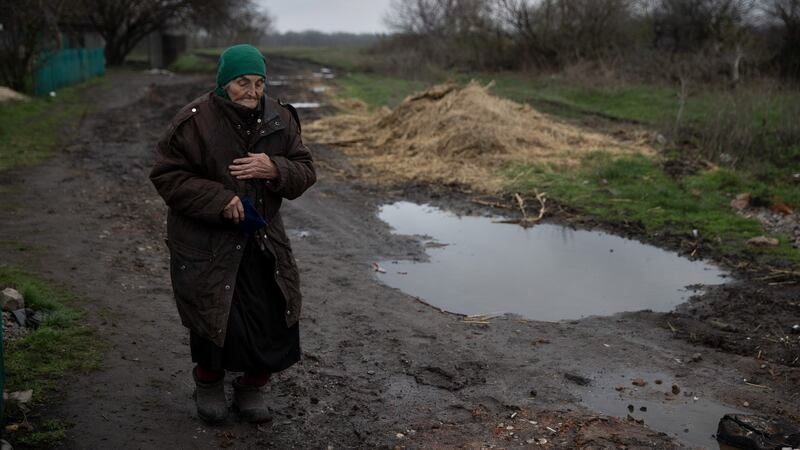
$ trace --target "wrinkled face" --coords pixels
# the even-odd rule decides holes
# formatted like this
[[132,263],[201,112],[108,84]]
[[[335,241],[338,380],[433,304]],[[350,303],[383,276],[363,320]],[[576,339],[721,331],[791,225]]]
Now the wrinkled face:
[[225,88],[230,99],[234,102],[249,108],[256,108],[261,98],[264,94],[265,88],[265,81],[263,77],[256,75],[244,75],[233,80],[227,84]]

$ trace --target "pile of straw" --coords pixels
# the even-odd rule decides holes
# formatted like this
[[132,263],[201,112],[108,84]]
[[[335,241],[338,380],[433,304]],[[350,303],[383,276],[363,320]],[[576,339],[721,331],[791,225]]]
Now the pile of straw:
[[342,147],[348,155],[355,157],[366,177],[388,181],[420,181],[444,184],[457,184],[477,190],[492,193],[502,191],[505,182],[496,170],[509,163],[530,163],[577,164],[587,153],[600,151],[612,154],[651,153],[651,149],[641,143],[627,142],[556,121],[527,106],[489,95],[489,88],[473,81],[465,86],[449,83],[434,86],[427,90],[408,97],[394,110],[384,109],[372,114],[362,111],[323,118],[303,128],[309,141]]

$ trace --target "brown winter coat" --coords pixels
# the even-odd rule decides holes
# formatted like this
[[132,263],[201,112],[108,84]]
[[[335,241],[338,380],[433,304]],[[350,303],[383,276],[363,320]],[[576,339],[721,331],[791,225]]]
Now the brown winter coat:
[[[274,277],[287,302],[286,321],[288,327],[297,322],[301,307],[298,271],[279,211],[283,198],[293,199],[298,197],[315,182],[316,176],[310,152],[302,142],[298,123],[287,108],[265,96],[262,115],[252,136],[245,135],[243,124],[227,113],[224,100],[210,93],[195,100],[179,111],[157,145],[157,154],[150,178],[169,208],[167,224],[167,242],[170,252],[170,273],[179,314],[185,326],[220,346],[224,344],[233,291],[247,236],[238,230],[236,225],[222,217],[221,212],[235,195],[243,196],[246,189],[268,224],[260,233],[266,248],[276,259],[275,273],[263,274]],[[247,152],[267,154],[276,166],[280,177],[272,181],[252,180],[246,183],[230,175],[229,166],[234,159],[246,156]]]

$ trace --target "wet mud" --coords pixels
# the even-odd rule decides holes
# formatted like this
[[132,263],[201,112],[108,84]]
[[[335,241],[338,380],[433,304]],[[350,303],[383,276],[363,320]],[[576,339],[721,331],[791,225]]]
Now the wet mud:
[[[258,426],[239,422],[235,415],[217,427],[200,423],[193,408],[188,337],[175,312],[167,271],[168,256],[162,240],[166,209],[147,179],[154,144],[169,118],[185,103],[213,87],[211,78],[117,72],[85,93],[95,106],[77,130],[67,132],[63,152],[44,165],[7,174],[17,188],[0,196],[7,209],[0,219],[0,232],[6,240],[24,243],[26,251],[0,248],[2,261],[29,267],[69,287],[82,297],[87,319],[107,343],[101,371],[69,377],[59,403],[35,412],[33,418],[60,417],[70,425],[65,448],[483,448],[684,448],[698,445],[645,416],[628,417],[589,402],[589,389],[610,389],[608,374],[650,378],[656,373],[720,407],[718,412],[758,412],[798,422],[797,340],[773,342],[797,316],[796,292],[745,282],[713,290],[667,314],[643,311],[569,321],[543,322],[508,314],[477,322],[442,311],[378,281],[371,266],[374,261],[425,258],[425,248],[415,236],[396,235],[377,215],[380,205],[393,200],[428,202],[444,207],[488,212],[451,187],[409,186],[384,187],[359,181],[346,157],[328,147],[312,145],[320,181],[300,199],[284,204],[284,216],[301,272],[305,308],[301,320],[302,362],[275,377],[270,387],[274,420]],[[320,68],[304,62],[272,59],[270,74],[288,83],[269,87],[272,94],[290,101],[319,102],[324,106],[299,110],[304,121],[329,112],[321,85]],[[651,391],[630,389],[624,399],[635,406],[652,399]],[[669,414],[682,414],[682,405],[676,402]],[[712,318],[733,328],[715,329]],[[711,437],[700,446],[716,448]]]

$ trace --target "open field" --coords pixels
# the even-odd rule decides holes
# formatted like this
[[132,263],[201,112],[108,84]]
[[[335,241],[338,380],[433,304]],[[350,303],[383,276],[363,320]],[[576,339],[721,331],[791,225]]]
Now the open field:
[[[473,79],[492,86],[491,93],[522,103],[526,103],[558,120],[609,133],[646,133],[658,154],[653,157],[629,158],[587,157],[581,165],[560,166],[549,163],[511,162],[493,173],[506,192],[521,192],[533,197],[535,191],[546,191],[556,202],[602,221],[631,229],[643,238],[653,240],[696,255],[712,257],[726,264],[753,269],[798,267],[800,256],[797,246],[798,236],[764,228],[756,218],[743,217],[729,205],[738,194],[748,193],[763,206],[779,204],[795,209],[800,205],[800,180],[797,175],[800,140],[794,140],[797,126],[792,119],[800,102],[800,92],[754,82],[750,90],[743,86],[736,92],[718,88],[698,89],[686,98],[679,118],[681,102],[675,89],[667,86],[650,86],[603,80],[596,83],[559,76],[533,76],[519,73],[473,74],[452,73],[448,78],[464,82]],[[398,98],[411,94],[424,81],[352,71],[356,69],[371,70],[358,49],[336,51],[336,58],[347,71],[338,81],[337,95],[358,98],[374,109],[383,106],[396,107]],[[327,61],[327,49],[290,49],[275,49],[276,54],[289,55],[318,62]],[[772,232],[781,243],[776,247],[753,247],[745,243],[751,238]],[[726,139],[737,132],[729,127],[748,129],[753,134],[741,137],[751,148],[736,147],[737,140]],[[438,74],[426,83],[440,81],[444,75]],[[701,148],[703,144],[716,145],[716,150]],[[789,140],[774,142],[783,134]],[[674,139],[660,137],[661,132]]]

